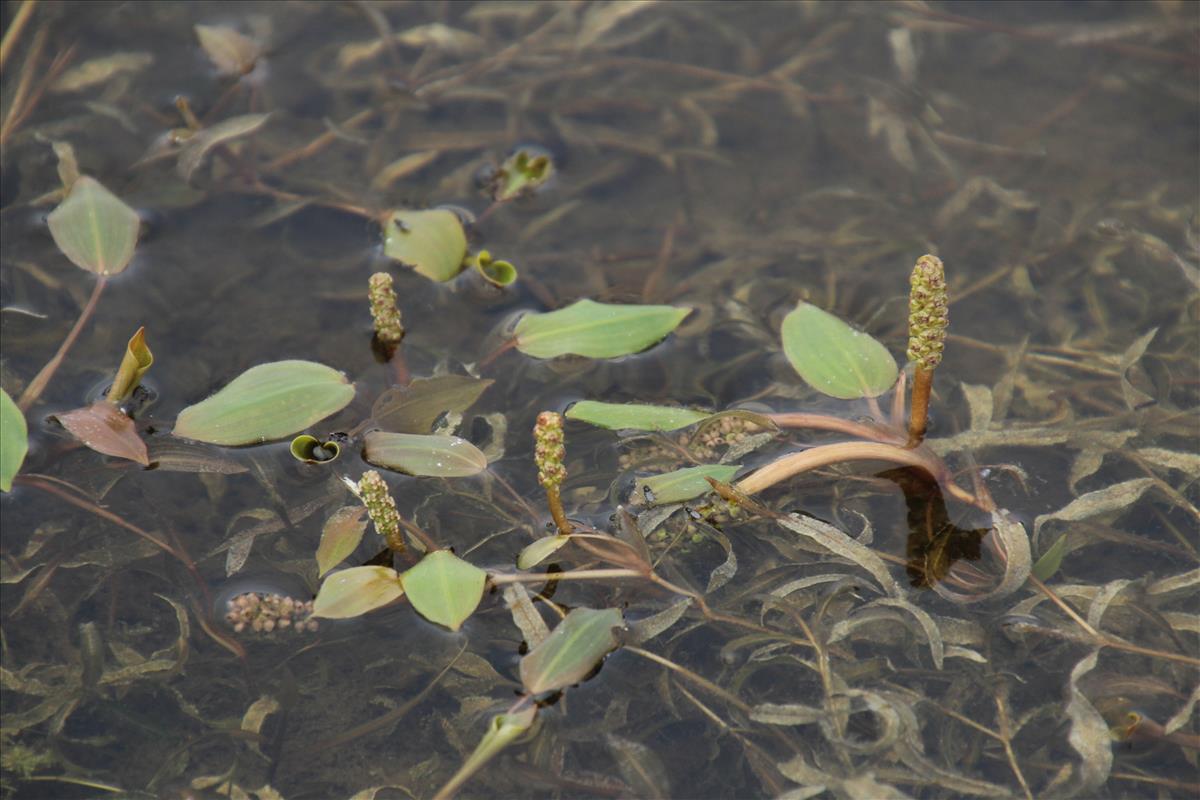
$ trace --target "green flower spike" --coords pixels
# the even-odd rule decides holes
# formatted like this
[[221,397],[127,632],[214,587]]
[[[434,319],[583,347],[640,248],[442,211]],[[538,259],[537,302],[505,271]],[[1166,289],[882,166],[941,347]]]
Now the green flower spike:
[[401,316],[396,304],[397,301],[393,286],[393,278],[389,273],[379,272],[370,276],[368,292],[375,333],[379,341],[385,345],[394,346],[401,341],[405,333],[401,320]]
[[380,535],[384,537],[390,549],[397,553],[404,552],[405,544],[400,525],[400,519],[395,502],[390,493],[386,483],[377,471],[371,470],[365,473],[354,488],[356,494],[367,509],[369,516]]
[[928,254],[919,258],[913,270],[910,281],[909,341],[907,355],[915,365],[911,398],[908,446],[915,447],[923,440],[926,428],[933,372],[941,362],[948,323],[948,302],[943,262],[938,258]]
[[573,530],[566,518],[561,502],[560,487],[566,477],[563,419],[560,414],[553,412],[542,412],[538,416],[534,430],[535,452],[535,463],[538,469],[538,480],[547,493],[548,504],[556,525],[561,533],[567,535]]

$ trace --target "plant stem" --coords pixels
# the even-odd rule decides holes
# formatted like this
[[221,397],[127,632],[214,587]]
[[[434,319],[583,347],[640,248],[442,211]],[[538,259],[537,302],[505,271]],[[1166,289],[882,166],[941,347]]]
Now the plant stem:
[[40,396],[64,359],[67,353],[94,312],[107,281],[107,276],[101,275],[97,280],[90,297],[71,330],[63,341],[55,355],[51,358],[25,389],[17,403],[22,412],[26,411]]
[[548,506],[555,524],[559,531],[563,535],[569,535],[573,532],[573,527],[567,518],[564,510],[559,491],[556,487],[547,487],[546,491]]
[[555,573],[509,574],[494,574],[490,576],[491,584],[496,585],[527,582],[531,583],[560,581],[565,580],[604,580],[616,578],[646,578],[643,572],[630,569],[619,568],[611,569],[578,570],[569,572]]
[[899,444],[904,441],[903,436],[881,425],[871,425],[828,415],[797,412],[785,412],[765,415],[780,428],[804,428],[833,431],[874,442]]
[[910,410],[907,447],[911,448],[915,447],[921,443],[926,431],[928,412],[932,383],[933,371],[917,366],[914,372]]
[[29,20],[36,5],[37,0],[24,0],[21,4],[0,41],[0,69],[5,64],[15,49],[15,45]]

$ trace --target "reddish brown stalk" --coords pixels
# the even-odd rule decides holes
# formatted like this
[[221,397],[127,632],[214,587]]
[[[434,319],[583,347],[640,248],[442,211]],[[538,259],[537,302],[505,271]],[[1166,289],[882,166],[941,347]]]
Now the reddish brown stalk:
[[83,328],[90,319],[94,312],[107,281],[107,276],[100,275],[97,280],[90,297],[71,330],[63,341],[58,350],[29,384],[16,403],[23,413],[37,400],[59,367]]
[[573,527],[566,516],[558,489],[555,487],[547,487],[546,491],[548,506],[555,524],[561,534],[568,535],[572,533]]
[[37,0],[24,0],[21,4],[0,41],[0,70],[15,50],[16,44],[32,16]]
[[825,430],[841,433],[874,442],[899,444],[905,441],[902,435],[884,426],[863,423],[827,415],[797,412],[788,412],[765,415],[780,428],[799,428]]
[[923,441],[927,426],[928,414],[933,375],[933,371],[924,369],[918,365],[914,371],[910,411],[908,437],[906,447],[911,448],[915,447]]

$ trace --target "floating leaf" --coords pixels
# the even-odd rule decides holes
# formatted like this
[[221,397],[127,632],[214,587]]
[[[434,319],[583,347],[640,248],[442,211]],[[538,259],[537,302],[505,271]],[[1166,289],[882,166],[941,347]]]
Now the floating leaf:
[[109,403],[119,404],[128,398],[138,386],[142,378],[154,362],[153,355],[145,342],[144,327],[139,327],[128,343],[120,365],[106,398]]
[[515,739],[529,729],[536,716],[537,706],[531,705],[519,711],[493,716],[489,724],[488,730],[475,749],[451,779],[435,794],[435,800],[442,800],[453,797],[457,790]]
[[194,29],[202,48],[222,75],[242,75],[251,71],[261,53],[261,48],[258,43],[229,27],[196,24]]
[[534,192],[546,183],[554,174],[554,165],[549,153],[539,148],[519,148],[509,156],[493,175],[490,183],[493,200],[503,202]]
[[367,527],[366,508],[360,504],[337,509],[325,523],[316,555],[318,570],[318,577],[322,577],[331,569],[351,554],[358,546]]
[[132,420],[107,402],[99,401],[92,405],[55,415],[65,429],[89,448],[103,454],[135,461],[144,466],[149,466],[149,459],[145,443],[138,435]]
[[816,390],[830,396],[842,399],[855,399],[878,396],[891,387],[897,379],[898,369],[895,360],[882,344],[864,332],[857,330],[831,314],[810,304],[802,302],[783,319],[781,333],[784,353],[795,370]]
[[392,213],[385,225],[384,253],[389,257],[409,266],[421,275],[438,282],[448,281],[462,270],[467,251],[466,239],[461,220],[454,212],[446,209],[398,210]]
[[619,645],[615,630],[623,627],[623,617],[618,609],[594,609],[578,607],[569,612],[545,640],[521,659],[519,671],[522,682],[527,692],[535,694],[558,690],[580,681],[589,674],[604,657]]
[[475,403],[481,395],[495,381],[455,375],[443,375],[434,377],[414,379],[407,387],[394,387],[382,393],[373,405],[372,414],[373,421],[386,431],[404,433],[426,434],[431,431],[436,420],[447,412],[463,413]]
[[587,400],[582,400],[573,404],[564,414],[567,418],[614,430],[625,429],[655,431],[671,431],[687,427],[710,417],[709,413],[685,408],[642,404],[609,403]]
[[459,558],[448,550],[438,550],[428,554],[416,565],[401,576],[401,581],[414,608],[427,619],[456,631],[473,612],[480,602],[487,576],[484,571]]
[[0,490],[7,492],[11,490],[13,480],[20,469],[28,449],[27,426],[23,414],[6,391],[0,390]]
[[263,442],[289,436],[342,409],[353,399],[355,390],[342,373],[319,363],[300,360],[287,360],[255,366],[247,370],[218,392],[200,403],[187,407],[180,413],[173,433],[178,436],[215,444],[238,445]]
[[642,480],[639,484],[650,491],[645,495],[650,502],[658,505],[685,501],[706,494],[712,490],[708,477],[723,483],[731,481],[742,465],[704,465],[681,469]]
[[493,259],[488,251],[482,250],[474,257],[473,261],[476,271],[488,282],[495,286],[503,288],[512,284],[517,279],[517,272],[514,266],[506,261]]
[[336,573],[324,579],[314,603],[312,616],[337,619],[355,617],[392,603],[405,593],[397,571],[381,566],[363,566],[351,568]]
[[403,434],[375,431],[366,435],[363,457],[372,464],[418,476],[439,477],[464,477],[478,474],[487,468],[487,461],[482,452],[469,442],[456,436]]
[[584,299],[560,310],[544,313],[528,313],[522,317],[515,330],[517,348],[527,355],[538,358],[550,358],[570,354],[594,358],[611,358],[639,352],[658,342],[673,331],[690,312],[691,308],[660,305],[636,305],[604,304]]
[[81,175],[74,183],[66,199],[49,214],[47,221],[55,243],[68,259],[81,268],[105,276],[117,274],[124,270],[132,258],[138,235],[140,221],[137,213],[93,178]]
[[517,559],[517,568],[522,569],[528,569],[540,563],[565,545],[571,540],[569,535],[555,535],[540,538],[523,548]]
[[189,181],[211,151],[219,146],[256,132],[265,124],[269,117],[269,113],[243,115],[228,119],[196,132],[186,139],[180,151],[177,166],[177,172],[185,181]]

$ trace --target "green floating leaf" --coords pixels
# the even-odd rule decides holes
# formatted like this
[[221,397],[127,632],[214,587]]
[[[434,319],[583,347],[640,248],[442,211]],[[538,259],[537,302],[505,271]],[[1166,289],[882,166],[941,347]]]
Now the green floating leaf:
[[502,288],[511,285],[517,279],[517,272],[514,266],[506,261],[493,259],[488,251],[482,250],[472,259],[476,270],[485,280],[494,285]]
[[316,555],[319,577],[323,577],[327,572],[354,552],[361,541],[367,526],[366,509],[363,505],[343,506],[333,513],[325,523]]
[[375,431],[366,435],[363,457],[371,464],[417,476],[438,477],[463,477],[475,475],[486,469],[488,461],[481,451],[469,442],[456,436],[403,434]]
[[255,366],[244,372],[224,388],[204,401],[186,408],[180,413],[173,433],[177,436],[220,445],[244,445],[287,437],[344,408],[354,398],[355,388],[341,372],[318,363],[300,360],[287,360]]
[[457,790],[515,739],[530,728],[536,716],[538,706],[530,705],[520,711],[493,716],[489,724],[487,732],[475,749],[451,779],[435,794],[435,800],[453,797]]
[[713,489],[706,479],[711,478],[723,483],[729,483],[742,465],[703,465],[681,469],[649,478],[639,482],[642,486],[649,490],[648,498],[652,497],[651,503],[661,505],[685,501],[708,493]]
[[20,469],[28,449],[27,426],[24,416],[7,391],[0,390],[0,490],[7,492],[11,490],[13,480]]
[[457,631],[465,620],[472,614],[480,602],[487,576],[484,571],[459,558],[446,549],[428,553],[418,564],[401,575],[401,582],[414,608],[424,617],[453,631]]
[[128,343],[120,365],[106,398],[110,403],[119,404],[128,398],[138,386],[143,376],[153,364],[153,355],[145,342],[144,327],[139,327]]
[[81,175],[74,183],[66,199],[49,214],[47,220],[51,234],[58,248],[77,266],[103,276],[118,274],[127,267],[132,258],[138,236],[140,221],[137,213],[93,178]]
[[405,593],[397,571],[381,566],[364,566],[346,569],[330,576],[323,581],[315,601],[312,616],[337,619],[355,617],[392,603]]
[[523,548],[517,559],[517,568],[522,569],[528,569],[543,561],[570,541],[570,535],[555,535],[540,538]]
[[564,688],[580,681],[589,674],[604,657],[619,645],[615,630],[624,626],[622,614],[618,609],[593,609],[580,607],[571,610],[546,639],[520,660],[519,673],[526,692],[535,695]]
[[460,218],[452,211],[445,209],[399,210],[393,212],[385,224],[384,252],[387,256],[411,267],[421,275],[438,282],[448,281],[462,270],[467,252],[466,236]]
[[672,431],[693,425],[709,417],[710,413],[685,408],[642,404],[623,404],[583,400],[575,403],[566,411],[565,416],[570,419],[613,430],[627,429],[653,431]]
[[549,153],[537,148],[519,148],[511,154],[493,175],[490,182],[492,197],[496,202],[504,202],[526,194],[531,194],[546,183],[554,174],[555,169]]
[[1038,560],[1032,567],[1032,574],[1042,581],[1049,580],[1060,568],[1065,555],[1068,536],[1064,532]]
[[896,361],[883,345],[866,333],[857,330],[838,318],[810,304],[802,302],[783,320],[781,332],[784,353],[795,370],[816,390],[830,396],[842,399],[855,399],[878,396],[893,386],[898,376]]
[[584,299],[560,310],[544,313],[528,313],[522,317],[515,330],[517,348],[527,355],[538,358],[550,358],[570,354],[594,358],[611,358],[639,352],[658,342],[674,330],[690,312],[691,308],[660,305],[636,305],[604,304]]
[[372,414],[373,421],[386,431],[403,433],[428,434],[439,417],[448,412],[463,413],[475,403],[481,395],[495,381],[456,375],[444,375],[435,377],[415,379],[405,387],[393,387],[382,393],[373,405]]

